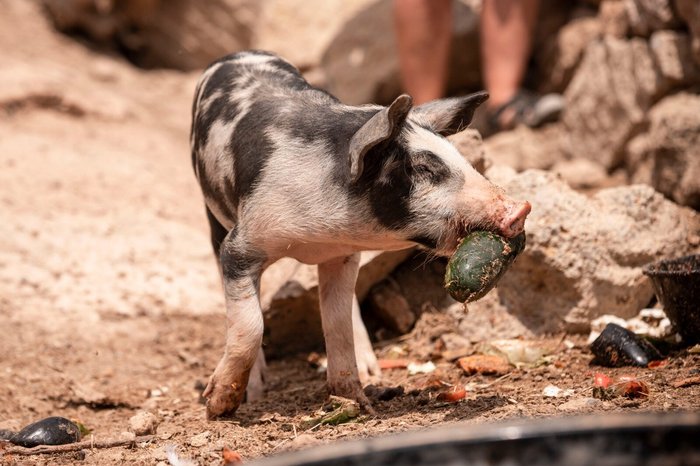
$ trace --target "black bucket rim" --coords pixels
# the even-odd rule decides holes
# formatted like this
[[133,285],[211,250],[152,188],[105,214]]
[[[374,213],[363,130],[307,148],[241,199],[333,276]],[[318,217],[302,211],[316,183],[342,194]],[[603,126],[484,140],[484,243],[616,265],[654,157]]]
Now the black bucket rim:
[[700,411],[681,410],[669,412],[658,411],[606,414],[602,421],[600,413],[570,416],[563,415],[533,419],[513,419],[480,423],[464,421],[374,437],[338,441],[299,451],[285,452],[272,456],[260,458],[250,462],[250,466],[298,466],[321,465],[331,461],[347,460],[399,450],[415,450],[440,447],[461,443],[474,444],[498,444],[502,442],[543,438],[563,438],[596,434],[611,435],[615,433],[626,435],[630,433],[653,429],[660,431],[675,429],[686,430],[697,430],[700,425]]
[[687,277],[696,274],[700,274],[700,267],[689,272],[677,270],[659,270],[660,267],[668,266],[670,264],[684,261],[695,257],[700,263],[700,254],[690,254],[680,257],[661,260],[645,265],[642,270],[643,274],[653,278],[653,277],[668,276],[682,276]]

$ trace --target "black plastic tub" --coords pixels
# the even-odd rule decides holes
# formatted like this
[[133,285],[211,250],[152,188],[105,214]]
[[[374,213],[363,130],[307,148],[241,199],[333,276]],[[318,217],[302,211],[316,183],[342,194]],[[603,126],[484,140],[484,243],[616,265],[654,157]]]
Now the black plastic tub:
[[665,312],[675,329],[681,336],[686,344],[700,343],[700,255],[690,255],[680,258],[661,261],[648,265],[643,269],[643,273],[651,278],[657,297],[663,306]]
[[328,445],[251,462],[249,466],[406,466],[410,465],[431,466],[554,466],[592,466],[596,465],[635,466],[665,466],[700,465],[700,412],[676,412],[617,415],[613,414],[491,424],[453,424],[434,429],[404,433],[392,436]]

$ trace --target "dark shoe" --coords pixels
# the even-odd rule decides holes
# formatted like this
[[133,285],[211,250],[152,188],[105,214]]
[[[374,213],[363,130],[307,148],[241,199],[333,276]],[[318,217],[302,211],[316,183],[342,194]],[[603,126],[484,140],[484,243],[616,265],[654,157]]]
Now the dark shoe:
[[558,120],[564,107],[564,98],[558,94],[548,94],[540,96],[527,91],[521,90],[514,97],[491,112],[487,117],[487,130],[484,136],[488,136],[504,130],[512,129],[521,124],[534,128],[541,126],[546,123]]

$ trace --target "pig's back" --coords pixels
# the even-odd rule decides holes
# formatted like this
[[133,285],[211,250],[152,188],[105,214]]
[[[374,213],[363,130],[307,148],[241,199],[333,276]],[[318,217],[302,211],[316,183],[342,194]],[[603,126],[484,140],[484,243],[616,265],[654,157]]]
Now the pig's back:
[[[354,132],[378,111],[379,107],[350,107],[342,104],[330,94],[309,85],[292,65],[280,58],[263,52],[245,52],[226,57],[212,64],[200,78],[195,96],[191,142],[194,168],[209,208],[223,225],[230,228],[236,222],[241,205],[260,186],[266,190],[293,192],[328,192],[329,184],[343,184],[349,169],[347,146]],[[305,196],[294,196],[297,203],[290,207],[304,209],[310,204],[302,201]]]

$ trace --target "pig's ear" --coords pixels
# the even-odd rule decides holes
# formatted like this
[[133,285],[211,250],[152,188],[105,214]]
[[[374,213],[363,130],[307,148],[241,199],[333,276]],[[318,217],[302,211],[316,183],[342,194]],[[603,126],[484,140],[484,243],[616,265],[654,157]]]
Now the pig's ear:
[[429,124],[434,131],[444,136],[449,136],[465,129],[470,123],[477,107],[488,99],[489,96],[487,92],[483,91],[465,96],[459,97],[440,99],[423,104],[413,109],[411,115],[423,122]]
[[362,173],[364,164],[364,158],[368,151],[378,144],[398,135],[402,126],[410,111],[412,106],[412,99],[409,95],[403,94],[394,100],[391,104],[380,111],[367,121],[353,136],[350,141],[349,147],[350,165],[350,174],[352,182],[356,182],[360,177]]

